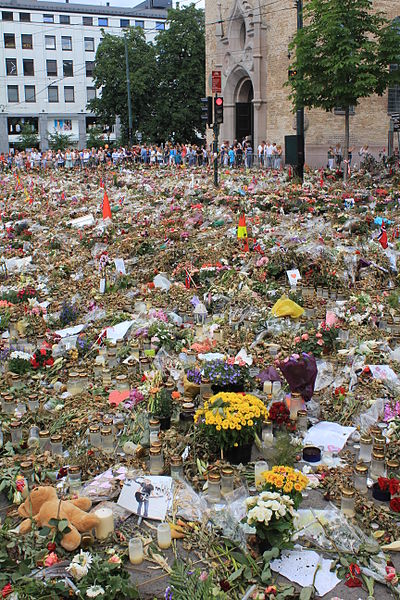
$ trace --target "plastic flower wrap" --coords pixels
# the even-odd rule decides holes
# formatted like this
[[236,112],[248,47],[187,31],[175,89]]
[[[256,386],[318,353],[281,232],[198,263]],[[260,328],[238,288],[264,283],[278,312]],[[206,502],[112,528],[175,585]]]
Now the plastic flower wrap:
[[282,492],[290,496],[292,499],[296,509],[300,505],[302,498],[301,492],[308,486],[308,478],[299,471],[287,466],[275,466],[271,469],[262,473],[262,476],[265,481],[262,485],[263,490],[277,491]]
[[210,437],[223,449],[230,448],[234,445],[244,445],[250,442],[254,439],[255,431],[268,416],[268,411],[262,401],[255,396],[249,394],[239,393],[220,393],[211,397],[209,401],[204,403],[203,407],[197,410],[195,417],[195,422],[199,427],[204,429],[209,437]]
[[300,393],[304,400],[307,401],[311,400],[314,390],[315,383],[318,371],[316,361],[314,356],[303,352],[301,355],[295,354],[281,361],[277,361],[277,365],[281,371],[290,387],[291,393],[296,392]]

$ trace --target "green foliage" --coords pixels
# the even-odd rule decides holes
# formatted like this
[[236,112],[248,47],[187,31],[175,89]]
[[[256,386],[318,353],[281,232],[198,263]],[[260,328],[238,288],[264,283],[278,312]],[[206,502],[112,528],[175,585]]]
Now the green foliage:
[[87,142],[86,144],[88,148],[94,148],[98,149],[104,146],[105,143],[103,135],[103,128],[99,126],[95,126],[90,129],[87,138]]
[[166,389],[162,388],[161,390],[156,393],[154,397],[149,403],[149,409],[152,414],[157,417],[166,418],[171,416],[173,412],[173,403],[170,395]]
[[[127,91],[126,80],[125,46],[123,37],[115,36],[105,33],[102,41],[97,50],[95,66],[93,75],[94,83],[97,89],[102,89],[101,96],[90,101],[87,106],[100,118],[101,122],[111,124],[115,122],[116,116],[120,114],[123,132],[126,138],[128,127]],[[126,34],[129,62],[132,97],[132,109],[135,125],[135,129],[139,128],[143,133],[146,139],[149,135],[150,128],[149,122],[153,112],[156,89],[156,60],[154,47],[146,42],[144,32],[138,28],[131,28]]]
[[25,150],[29,148],[37,148],[39,145],[39,139],[38,135],[34,130],[33,125],[29,123],[25,123],[22,127],[19,136],[19,142],[16,144],[18,149]]
[[53,133],[49,133],[48,138],[49,146],[51,150],[57,151],[59,150],[64,151],[72,145],[71,135],[62,133],[55,132]]
[[12,372],[13,373],[20,375],[26,374],[27,372],[31,371],[32,367],[30,361],[20,358],[11,358],[8,362],[8,370]]
[[268,463],[270,467],[278,465],[282,465],[294,467],[296,461],[296,457],[300,448],[291,444],[291,438],[289,433],[283,431],[276,434],[274,446],[268,458]]
[[204,133],[204,125],[201,119],[201,99],[205,94],[204,82],[205,78],[205,32],[204,11],[192,5],[180,9],[170,10],[168,14],[168,27],[157,36],[156,43],[156,51],[158,59],[158,89],[155,107],[155,113],[158,117],[154,121],[155,128],[154,135],[157,140],[173,139],[180,141],[199,141],[197,132]]
[[195,569],[179,560],[174,563],[170,576],[170,585],[166,591],[165,598],[173,598],[173,600],[210,600],[215,598],[217,600],[223,600],[228,598],[226,594],[221,591],[213,582],[212,575],[206,572],[202,573],[200,569]]

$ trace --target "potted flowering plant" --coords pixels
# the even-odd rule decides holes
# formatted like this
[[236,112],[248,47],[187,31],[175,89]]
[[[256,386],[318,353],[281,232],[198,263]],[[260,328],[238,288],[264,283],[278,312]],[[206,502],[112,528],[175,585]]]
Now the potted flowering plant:
[[275,466],[270,470],[266,471],[261,474],[265,482],[261,486],[263,490],[270,491],[276,491],[287,494],[293,501],[295,510],[298,508],[302,500],[302,491],[308,486],[308,478],[299,471],[287,466]]
[[204,375],[210,382],[214,393],[223,392],[243,392],[248,376],[248,370],[247,366],[233,363],[220,359],[217,360],[206,362],[203,369]]
[[150,398],[149,403],[149,410],[154,416],[160,420],[160,426],[162,430],[166,430],[170,428],[171,418],[173,410],[173,404],[171,396],[164,387],[160,389],[156,389],[154,395]]
[[36,350],[31,359],[32,368],[37,369],[41,368],[45,366],[53,366],[54,362],[52,355],[52,350],[48,348],[43,348]]
[[293,530],[294,504],[293,500],[287,495],[283,495],[277,492],[263,491],[258,495],[250,497],[246,499],[246,510],[247,514],[244,520],[248,525],[255,528],[260,550],[262,552],[274,547],[281,549],[291,547],[290,537]]
[[186,370],[184,377],[184,390],[185,396],[193,399],[200,393],[201,375],[201,370],[194,367],[191,367]]
[[212,396],[209,401],[204,403],[203,407],[197,410],[194,420],[198,428],[204,432],[214,448],[221,448],[224,452],[225,458],[234,464],[250,462],[251,450],[256,431],[268,416],[268,411],[261,400],[253,395],[241,393],[221,393]]

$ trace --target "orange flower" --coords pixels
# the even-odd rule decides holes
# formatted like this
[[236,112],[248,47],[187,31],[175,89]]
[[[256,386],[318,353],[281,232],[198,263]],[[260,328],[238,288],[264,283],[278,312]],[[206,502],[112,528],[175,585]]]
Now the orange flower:
[[180,395],[179,391],[175,391],[173,392],[172,392],[171,396],[173,400],[175,400],[179,399],[181,395]]

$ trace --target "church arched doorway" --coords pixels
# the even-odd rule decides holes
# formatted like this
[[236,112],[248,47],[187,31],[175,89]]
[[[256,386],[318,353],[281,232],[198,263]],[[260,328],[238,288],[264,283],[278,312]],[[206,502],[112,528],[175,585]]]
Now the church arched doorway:
[[253,145],[254,135],[254,107],[253,103],[254,93],[252,82],[249,77],[244,77],[237,85],[235,96],[235,106],[236,120],[235,137],[240,143],[244,140],[250,141]]

